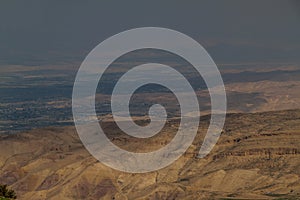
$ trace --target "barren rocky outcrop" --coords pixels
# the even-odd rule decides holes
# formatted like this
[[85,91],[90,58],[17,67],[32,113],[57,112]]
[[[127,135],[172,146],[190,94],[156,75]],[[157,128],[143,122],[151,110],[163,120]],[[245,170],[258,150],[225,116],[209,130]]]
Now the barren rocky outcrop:
[[[202,117],[198,134],[193,144],[183,156],[171,165],[158,171],[144,174],[132,174],[120,172],[105,166],[96,160],[86,151],[78,137],[74,127],[52,128],[37,129],[22,133],[0,136],[0,183],[7,184],[17,192],[19,199],[147,199],[273,199],[288,198],[295,199],[300,196],[300,110],[287,110],[282,111],[246,114],[228,114],[223,132],[217,144],[209,155],[202,159],[197,158],[197,152],[208,124],[209,116]],[[109,132],[112,141],[123,148],[133,151],[139,148],[143,151],[148,151],[159,148],[168,143],[176,130],[177,120],[171,120],[160,134],[146,141],[132,138],[120,133],[113,122],[108,122],[102,126]]]

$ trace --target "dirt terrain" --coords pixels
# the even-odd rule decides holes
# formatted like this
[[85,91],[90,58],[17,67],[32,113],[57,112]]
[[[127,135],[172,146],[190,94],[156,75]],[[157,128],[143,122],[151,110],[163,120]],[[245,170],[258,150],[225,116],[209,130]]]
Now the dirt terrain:
[[[197,158],[197,153],[209,121],[209,116],[202,117],[198,134],[193,144],[183,156],[171,165],[159,171],[143,174],[132,174],[120,172],[107,167],[96,160],[86,151],[78,137],[74,127],[48,128],[34,130],[18,134],[0,135],[0,183],[10,185],[17,193],[19,199],[145,199],[280,199],[290,198],[294,199],[300,196],[300,110],[281,111],[249,114],[228,114],[224,130],[217,144],[209,155],[202,159]],[[176,130],[177,120],[171,120],[160,134],[146,141],[127,137],[118,133],[114,123],[108,122],[102,125],[108,132],[110,129],[109,137],[112,141],[121,147],[132,151],[143,147],[144,151],[148,151],[159,148],[168,142]]]

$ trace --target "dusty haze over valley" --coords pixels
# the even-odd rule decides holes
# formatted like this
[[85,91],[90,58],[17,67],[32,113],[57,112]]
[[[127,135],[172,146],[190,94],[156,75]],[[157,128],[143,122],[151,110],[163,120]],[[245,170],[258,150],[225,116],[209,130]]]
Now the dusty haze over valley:
[[[33,200],[56,199],[124,200],[189,199],[300,199],[300,25],[300,3],[296,0],[237,1],[231,0],[222,2],[210,1],[148,1],[74,1],[70,2],[40,1],[29,0],[22,2],[11,0],[0,2],[0,199],[6,199],[1,189],[4,184],[16,192],[17,199]],[[159,133],[149,138],[132,137],[121,130],[112,115],[111,100],[113,90],[120,78],[133,67],[148,63],[160,63],[171,67],[183,75],[195,92],[201,111],[185,113],[185,118],[192,120],[200,116],[200,122],[194,142],[181,157],[167,167],[149,173],[127,173],[110,168],[93,157],[78,136],[72,113],[72,93],[77,72],[88,54],[101,42],[114,35],[127,30],[142,27],[161,27],[182,32],[202,45],[215,63],[223,79],[227,100],[227,113],[220,137],[210,153],[202,159],[198,154],[211,121],[211,100],[206,83],[187,59],[161,49],[148,48],[135,50],[122,55],[112,62],[99,81],[95,96],[96,117],[110,142],[126,151],[144,153],[155,151],[171,143],[177,133],[182,118],[179,101],[169,88],[153,83],[138,88],[131,97],[129,107],[131,118],[118,118],[125,122],[132,119],[137,125],[144,127],[151,123],[148,112],[152,105],[159,104],[165,108],[167,115],[166,123]],[[213,89],[221,94],[222,85],[214,85]]]

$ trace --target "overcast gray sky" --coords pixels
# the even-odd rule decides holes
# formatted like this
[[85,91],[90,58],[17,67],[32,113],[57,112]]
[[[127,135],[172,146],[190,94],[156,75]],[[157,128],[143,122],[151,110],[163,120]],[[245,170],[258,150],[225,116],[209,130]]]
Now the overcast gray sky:
[[242,1],[238,0],[216,1],[194,1],[190,0],[184,1],[116,1],[61,1],[57,0],[41,1],[34,1],[0,0],[0,64],[50,64],[62,62],[82,61],[88,52],[107,37],[131,28],[150,26],[170,28],[185,33],[200,42],[208,51],[216,62],[300,62],[300,3],[296,0],[254,0]]

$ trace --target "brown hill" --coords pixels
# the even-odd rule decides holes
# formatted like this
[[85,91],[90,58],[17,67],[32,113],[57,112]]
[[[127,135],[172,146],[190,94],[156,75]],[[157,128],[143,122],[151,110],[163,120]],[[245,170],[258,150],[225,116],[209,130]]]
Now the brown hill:
[[[0,136],[0,183],[9,185],[17,192],[19,199],[145,199],[267,199],[281,199],[288,198],[295,199],[300,196],[300,110],[283,111],[248,114],[229,114],[222,134],[217,144],[209,155],[202,160],[195,157],[201,143],[203,134],[208,124],[209,116],[203,116],[198,135],[193,144],[185,155],[168,167],[158,171],[144,174],[132,174],[116,171],[105,166],[93,158],[85,149],[78,138],[74,127],[38,129],[18,134]],[[147,141],[141,141],[119,134],[113,122],[106,122],[105,129],[111,132],[109,137],[117,144],[129,150],[136,149],[143,146],[145,151],[159,148],[169,141],[176,127],[177,120],[173,120],[167,125],[162,134]]]

